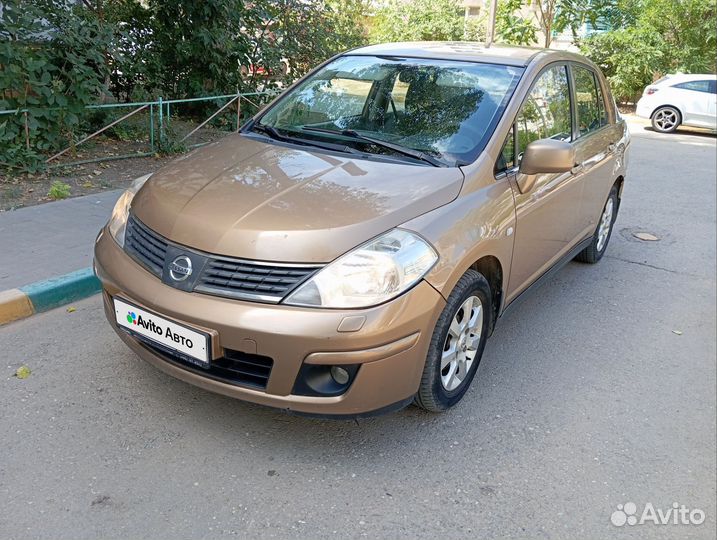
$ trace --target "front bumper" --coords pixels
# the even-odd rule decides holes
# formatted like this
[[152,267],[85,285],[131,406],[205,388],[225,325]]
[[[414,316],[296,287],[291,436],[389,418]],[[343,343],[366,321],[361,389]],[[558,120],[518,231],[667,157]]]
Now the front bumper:
[[[95,247],[95,271],[102,283],[106,316],[118,335],[142,358],[170,375],[208,390],[248,401],[307,414],[328,415],[360,415],[389,408],[393,405],[409,400],[417,391],[434,326],[445,304],[443,297],[424,280],[397,299],[377,307],[359,310],[331,310],[249,302],[181,291],[165,284],[134,262],[104,230],[98,238]],[[227,349],[269,357],[274,361],[267,384],[263,390],[213,379],[169,361],[117,326],[112,301],[116,295],[165,317],[207,332],[212,336],[212,358],[221,358]],[[292,390],[303,363],[324,364],[360,364],[352,385],[343,395],[330,397],[294,395]]]

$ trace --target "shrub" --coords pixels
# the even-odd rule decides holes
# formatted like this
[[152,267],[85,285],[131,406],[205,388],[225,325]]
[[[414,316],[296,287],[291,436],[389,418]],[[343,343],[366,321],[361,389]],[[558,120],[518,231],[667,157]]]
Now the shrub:
[[464,36],[464,9],[459,4],[457,0],[416,0],[412,2],[405,2],[401,0],[392,0],[377,11],[374,24],[371,29],[371,42],[382,42],[436,40],[461,40]]
[[682,72],[695,73],[715,73],[715,49],[717,45],[717,27],[715,23],[717,8],[713,0],[642,0],[631,5],[635,9],[623,11],[622,16],[615,18],[616,29],[589,37],[580,44],[581,51],[598,64],[610,80],[616,98],[620,101],[635,101],[645,86],[653,82],[657,77],[670,73]]
[[97,20],[83,16],[84,12],[77,8],[68,8],[62,0],[21,2],[12,0],[3,4],[3,14],[0,20],[0,110],[26,109],[31,151],[26,150],[25,117],[23,113],[2,116],[0,124],[0,144],[4,147],[0,161],[19,167],[37,167],[36,156],[70,144],[79,125],[84,105],[97,101],[104,87],[104,81],[109,72],[105,56],[113,37]]
[[594,35],[581,42],[581,51],[598,65],[609,80],[615,99],[619,102],[636,101],[645,86],[653,82],[654,75],[664,70],[663,44],[660,36],[648,30],[636,28],[627,28]]

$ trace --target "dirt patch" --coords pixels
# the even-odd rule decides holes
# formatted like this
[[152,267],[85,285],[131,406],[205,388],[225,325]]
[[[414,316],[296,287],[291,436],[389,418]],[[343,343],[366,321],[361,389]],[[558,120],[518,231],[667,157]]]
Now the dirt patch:
[[59,181],[69,185],[69,197],[76,197],[108,190],[127,187],[134,178],[156,170],[176,156],[162,156],[158,157],[135,158],[76,166],[54,170],[41,174],[0,177],[0,212],[40,204],[54,200],[49,194],[53,183]]
[[[51,196],[51,192],[64,198],[76,197],[113,189],[126,188],[135,178],[155,171],[182,153],[156,154],[145,157],[119,159],[72,166],[71,162],[133,154],[141,154],[149,151],[149,142],[143,137],[122,140],[101,135],[78,147],[74,154],[68,153],[57,160],[59,164],[68,164],[36,174],[12,174],[0,168],[0,212],[57,200]],[[203,128],[188,140],[187,144],[211,142],[227,135],[227,131],[211,128]],[[197,124],[176,119],[172,127],[179,133],[188,133]],[[70,188],[51,189],[55,182],[66,184]]]

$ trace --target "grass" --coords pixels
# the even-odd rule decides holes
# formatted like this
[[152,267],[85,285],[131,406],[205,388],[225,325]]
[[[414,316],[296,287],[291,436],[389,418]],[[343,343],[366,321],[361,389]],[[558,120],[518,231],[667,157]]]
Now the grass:
[[65,199],[70,196],[71,192],[70,185],[61,181],[57,180],[52,183],[52,184],[48,192],[48,198],[55,200],[60,200]]

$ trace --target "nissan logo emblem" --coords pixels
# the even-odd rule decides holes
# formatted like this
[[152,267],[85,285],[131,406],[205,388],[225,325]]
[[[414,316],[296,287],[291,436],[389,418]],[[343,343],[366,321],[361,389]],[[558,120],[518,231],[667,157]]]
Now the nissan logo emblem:
[[192,273],[192,263],[190,258],[186,256],[179,256],[172,261],[169,265],[169,273],[171,278],[176,281],[185,281]]

